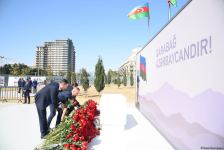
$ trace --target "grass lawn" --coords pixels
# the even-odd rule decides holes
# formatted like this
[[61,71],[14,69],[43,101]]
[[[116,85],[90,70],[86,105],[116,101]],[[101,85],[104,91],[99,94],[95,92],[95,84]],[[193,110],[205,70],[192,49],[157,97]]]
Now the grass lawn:
[[[100,93],[102,94],[107,93],[117,93],[122,94],[126,97],[129,104],[134,104],[135,100],[135,87],[124,87],[122,84],[118,89],[118,86],[113,84],[109,86],[105,86],[104,90]],[[100,100],[100,96],[97,91],[96,91],[94,86],[92,85],[88,90],[86,96],[83,89],[80,85],[80,88],[81,90],[79,96],[78,95],[77,99],[81,104],[85,102],[86,100],[91,99],[92,99],[98,102],[98,104]]]

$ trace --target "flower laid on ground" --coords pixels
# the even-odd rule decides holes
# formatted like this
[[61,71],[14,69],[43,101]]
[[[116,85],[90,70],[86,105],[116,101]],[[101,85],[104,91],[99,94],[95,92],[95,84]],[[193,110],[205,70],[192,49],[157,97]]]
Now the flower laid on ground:
[[99,115],[99,111],[97,110],[97,106],[96,102],[92,100],[88,100],[87,102],[78,109],[76,110],[68,117],[59,124],[57,128],[52,131],[46,138],[46,140],[43,145],[45,147],[52,145],[58,144],[63,146],[64,149],[69,150],[87,150],[88,144],[95,137],[100,134],[100,133],[98,129],[94,123],[95,118]]

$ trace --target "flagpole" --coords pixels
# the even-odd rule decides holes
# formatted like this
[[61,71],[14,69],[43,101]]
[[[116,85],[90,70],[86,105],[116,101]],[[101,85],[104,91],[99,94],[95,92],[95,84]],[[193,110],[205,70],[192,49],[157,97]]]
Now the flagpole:
[[[150,15],[148,11],[148,25],[149,35],[150,33]],[[149,3],[147,3],[148,7],[149,10]]]
[[169,6],[168,11],[168,21],[170,21],[171,17],[171,10],[170,6],[171,4],[170,0],[168,0],[168,8]]
[[149,34],[150,32],[150,17],[148,15],[148,24]]

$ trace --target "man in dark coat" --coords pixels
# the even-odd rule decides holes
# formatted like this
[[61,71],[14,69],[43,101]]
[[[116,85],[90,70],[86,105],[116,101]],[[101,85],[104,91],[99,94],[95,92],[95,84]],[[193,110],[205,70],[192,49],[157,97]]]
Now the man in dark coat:
[[32,90],[32,81],[30,77],[26,78],[29,80],[29,84],[31,88],[31,92]]
[[[54,82],[47,85],[42,89],[35,95],[35,103],[36,105],[39,118],[40,130],[41,134],[41,138],[43,138],[48,134],[50,126],[50,124],[56,112],[56,108],[58,107],[58,96],[59,90],[65,90],[68,86],[68,81],[64,79],[59,83],[56,83]],[[50,114],[47,120],[46,116],[46,110],[47,106],[50,106]]]
[[67,89],[65,89],[62,93],[61,91],[58,95],[59,103],[59,107],[57,109],[58,114],[57,115],[56,123],[55,127],[57,127],[57,126],[61,121],[61,117],[63,112],[63,108],[62,108],[68,100],[71,96],[72,98],[72,92],[73,88],[78,86],[78,84],[76,83],[71,84],[73,85],[68,85]]
[[66,104],[65,103],[69,100],[67,99],[72,96],[72,92],[70,90],[66,89],[65,91],[59,93],[58,95],[59,103],[59,107],[57,109],[58,114],[57,115],[56,123],[55,127],[57,127],[57,125],[61,122],[61,118],[63,111],[63,110],[62,106]]
[[23,92],[25,100],[23,104],[27,103],[27,98],[28,100],[28,104],[30,104],[30,97],[31,87],[29,79],[26,80],[28,81],[26,81],[24,86],[23,87]]
[[23,89],[26,83],[26,82],[22,77],[21,79],[21,86],[22,92],[22,96],[24,96],[24,94]]
[[73,109],[74,111],[74,106],[72,110],[72,108],[68,108],[68,106],[66,106],[66,104],[68,101],[69,98],[72,101],[76,101],[78,106],[80,106],[76,99],[76,96],[79,94],[80,90],[78,87],[73,87],[72,91],[71,91],[67,89],[64,91],[58,94],[59,102],[59,106],[57,110],[58,112],[56,123],[56,128],[57,126],[60,122],[61,122],[64,117],[65,114],[69,114]]
[[18,86],[19,90],[18,88],[18,93],[22,92],[21,91],[22,84],[22,80],[23,79],[19,78],[18,82]]
[[22,77],[21,82],[21,87],[22,89],[25,85],[26,82]]
[[33,93],[36,93],[37,89],[37,87],[38,83],[36,79],[34,79],[32,83],[33,89]]

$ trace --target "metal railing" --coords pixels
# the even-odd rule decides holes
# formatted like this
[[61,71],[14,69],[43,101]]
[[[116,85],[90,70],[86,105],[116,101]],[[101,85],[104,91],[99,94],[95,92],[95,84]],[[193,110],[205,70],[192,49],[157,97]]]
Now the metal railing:
[[8,102],[10,100],[17,100],[18,104],[20,102],[22,102],[23,98],[23,93],[21,88],[20,93],[19,92],[19,88],[17,87],[0,87],[0,101],[4,102]]

